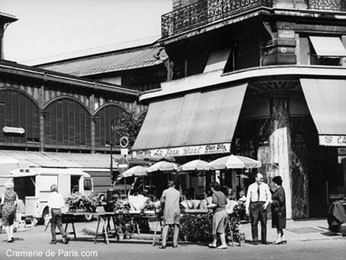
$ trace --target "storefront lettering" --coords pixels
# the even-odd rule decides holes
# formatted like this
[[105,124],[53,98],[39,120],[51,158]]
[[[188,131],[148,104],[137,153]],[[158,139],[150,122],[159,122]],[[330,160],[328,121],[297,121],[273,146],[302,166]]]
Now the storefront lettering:
[[346,145],[346,137],[344,136],[339,136],[337,139],[337,143],[339,144]]
[[221,144],[214,144],[194,146],[179,147],[171,148],[154,149],[142,150],[134,151],[133,154],[134,157],[141,157],[139,158],[148,157],[176,157],[181,156],[200,155],[211,154],[226,153],[230,152],[230,143],[225,143]]
[[171,157],[176,156],[180,156],[179,151],[179,150],[172,148],[174,149],[167,149],[167,151],[166,156],[170,156],[168,157],[173,156]]
[[319,141],[320,145],[329,146],[338,146],[343,147],[341,146],[346,146],[346,136],[340,136],[324,135],[320,135],[319,137]]
[[150,156],[151,153],[150,150],[138,150],[140,151],[136,151],[137,158],[138,157],[145,157]]
[[156,156],[161,157],[159,156],[164,156],[164,151],[160,149],[156,149],[158,150],[154,150],[154,152],[153,156],[155,157]]
[[201,154],[202,147],[187,147],[183,149],[183,154],[181,155],[196,155]]

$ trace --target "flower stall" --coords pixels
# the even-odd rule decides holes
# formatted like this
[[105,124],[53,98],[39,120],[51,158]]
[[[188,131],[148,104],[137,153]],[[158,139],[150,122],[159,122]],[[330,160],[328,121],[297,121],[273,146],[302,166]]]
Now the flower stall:
[[69,212],[87,212],[89,213],[96,212],[96,209],[99,204],[99,199],[95,196],[91,194],[89,195],[77,193],[75,193],[71,195],[66,199],[66,203],[69,207]]

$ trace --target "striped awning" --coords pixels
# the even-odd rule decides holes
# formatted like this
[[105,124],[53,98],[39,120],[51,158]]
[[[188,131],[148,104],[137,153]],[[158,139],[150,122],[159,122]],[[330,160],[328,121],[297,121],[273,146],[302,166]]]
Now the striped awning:
[[243,84],[232,87],[221,88],[188,93],[182,96],[174,97],[152,102],[149,106],[147,115],[132,150],[135,151],[134,156],[136,156],[143,152],[148,154],[148,150],[159,149],[168,149],[170,154],[162,155],[166,156],[193,155],[187,151],[189,150],[194,154],[229,152],[230,146],[237,123],[247,86],[247,84]]

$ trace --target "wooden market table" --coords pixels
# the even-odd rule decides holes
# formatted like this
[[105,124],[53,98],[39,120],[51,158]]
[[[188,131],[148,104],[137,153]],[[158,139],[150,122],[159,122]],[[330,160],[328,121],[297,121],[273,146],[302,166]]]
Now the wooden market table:
[[[114,237],[116,238],[118,234],[117,227],[119,223],[123,222],[125,218],[131,218],[152,219],[156,221],[160,220],[155,212],[150,212],[145,213],[141,212],[129,212],[117,211],[115,212],[111,212],[95,213],[94,216],[97,216],[97,225],[94,239],[94,243],[96,243],[99,236],[103,236],[105,242],[109,245],[109,234],[114,232]],[[155,242],[157,230],[154,230],[154,238],[153,245]]]
[[[67,212],[62,214],[62,217],[65,221],[65,232],[69,234],[73,234],[74,238],[74,240],[77,240],[77,238],[75,226],[75,219],[78,218],[82,217],[87,214],[91,214],[94,215],[99,213],[83,212]],[[69,224],[71,224],[72,230],[72,231],[67,231]]]

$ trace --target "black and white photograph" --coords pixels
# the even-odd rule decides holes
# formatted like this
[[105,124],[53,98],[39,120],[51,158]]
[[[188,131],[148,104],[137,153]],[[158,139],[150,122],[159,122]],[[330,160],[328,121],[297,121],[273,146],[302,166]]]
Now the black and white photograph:
[[345,260],[346,226],[346,6],[344,1],[306,0],[0,0],[0,259],[156,260],[167,259],[209,260],[214,259],[289,260]]

